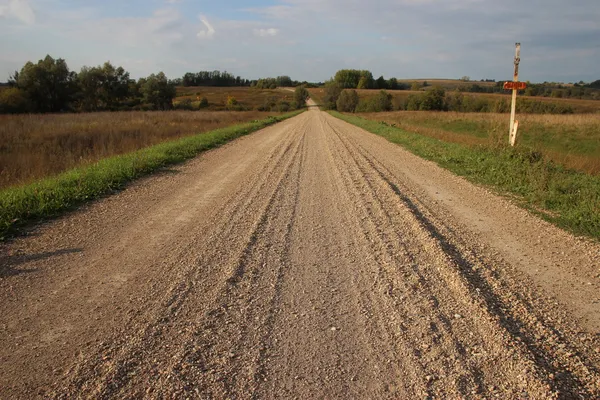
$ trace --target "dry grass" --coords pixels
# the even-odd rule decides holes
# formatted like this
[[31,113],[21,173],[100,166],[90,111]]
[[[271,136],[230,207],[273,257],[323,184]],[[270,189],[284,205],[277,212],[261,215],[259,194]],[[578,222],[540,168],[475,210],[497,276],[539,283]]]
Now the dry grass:
[[249,110],[254,110],[263,105],[270,99],[274,99],[275,102],[284,101],[291,102],[293,99],[293,92],[283,89],[259,89],[247,87],[177,87],[177,97],[174,102],[177,103],[184,99],[190,99],[196,106],[202,97],[206,97],[209,103],[209,109],[217,111],[226,109],[226,104],[229,97],[233,97],[245,108]]
[[[519,144],[540,152],[550,159],[569,168],[592,174],[600,174],[600,114],[548,115],[524,114],[519,116]],[[448,142],[463,144],[470,146],[482,145],[487,146],[505,145],[508,140],[508,127],[509,119],[506,114],[485,113],[421,112],[399,111],[401,112],[359,114],[363,117],[373,120],[385,122],[407,130]]]
[[162,142],[235,124],[265,118],[276,113],[248,112],[193,112],[172,111],[168,112],[131,112],[103,113],[0,116],[0,188],[26,183],[76,167],[94,162],[103,158],[133,151]]

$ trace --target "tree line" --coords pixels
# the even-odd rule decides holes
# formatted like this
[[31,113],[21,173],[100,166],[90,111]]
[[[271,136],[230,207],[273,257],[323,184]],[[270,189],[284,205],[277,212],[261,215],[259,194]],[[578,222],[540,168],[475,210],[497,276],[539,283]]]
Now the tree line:
[[409,89],[409,85],[398,81],[395,77],[386,80],[383,75],[376,79],[374,79],[373,74],[367,70],[343,69],[336,72],[335,76],[331,80],[326,83],[326,85],[336,85],[343,89],[371,89],[404,90]]
[[49,55],[36,63],[27,62],[20,71],[16,71],[10,78],[8,83],[9,87],[0,91],[0,113],[40,113],[105,111],[145,109],[152,110],[167,110],[173,107],[172,101],[176,94],[176,89],[163,72],[136,80],[130,78],[130,74],[121,67],[115,67],[109,61],[100,66],[92,67],[84,66],[79,73],[70,70],[64,59],[55,59]]
[[[177,86],[248,86],[263,89],[273,89],[279,87],[298,87],[303,85],[287,76],[254,80],[244,79],[226,72],[214,71],[202,71],[195,73],[187,73],[181,78],[171,80],[162,72],[136,80],[131,78],[129,73],[123,67],[111,65],[110,61],[95,67],[83,66],[79,72],[71,71],[63,58],[56,59],[48,55],[36,63],[28,62],[18,71],[11,75],[6,88],[0,89],[0,113],[37,113],[82,112],[131,110],[172,110]],[[304,86],[316,86],[305,82]]]
[[[325,91],[324,101],[326,108],[335,109],[342,112],[378,112],[403,110],[408,111],[444,111],[467,112],[486,112],[505,113],[510,111],[510,101],[504,98],[498,99],[491,99],[483,97],[465,95],[457,91],[447,92],[443,87],[435,86],[430,90],[419,93],[411,94],[406,98],[395,98],[385,90],[381,90],[373,95],[361,98],[355,89],[342,89],[336,85],[329,85]],[[545,114],[570,114],[574,112],[573,108],[570,104],[545,102],[520,97],[517,102],[517,110],[524,113]]]

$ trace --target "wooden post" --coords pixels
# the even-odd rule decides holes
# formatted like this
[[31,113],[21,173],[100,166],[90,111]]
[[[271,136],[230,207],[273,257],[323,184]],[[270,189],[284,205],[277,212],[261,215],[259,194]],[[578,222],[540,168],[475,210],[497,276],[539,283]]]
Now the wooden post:
[[[509,142],[511,146],[515,146],[518,126],[518,121],[515,120],[516,112],[516,104],[518,89],[516,85],[513,88],[512,94],[511,113],[509,137]],[[514,63],[514,73],[513,82],[518,82],[519,69],[520,59],[520,43],[516,43],[516,53]]]

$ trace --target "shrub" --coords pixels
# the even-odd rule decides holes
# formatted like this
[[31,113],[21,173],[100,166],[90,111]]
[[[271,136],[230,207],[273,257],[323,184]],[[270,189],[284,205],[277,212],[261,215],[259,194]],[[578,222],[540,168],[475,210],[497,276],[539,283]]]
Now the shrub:
[[355,112],[357,107],[359,103],[359,98],[358,93],[354,90],[343,90],[340,95],[336,103],[337,110],[343,112]]
[[15,87],[0,90],[0,113],[24,113],[28,112],[31,107],[31,105],[26,93],[22,90]]
[[175,105],[175,109],[180,110],[186,110],[190,111],[194,109],[192,102],[192,100],[188,98],[181,100],[180,102]]
[[199,108],[205,108],[209,107],[209,102],[207,98],[206,97],[202,97],[199,104]]
[[263,111],[267,112],[272,110],[277,104],[277,98],[272,96],[266,98],[263,104],[263,105],[257,107],[257,111]]
[[377,112],[390,111],[392,108],[392,96],[385,91],[386,90],[381,90],[377,96],[366,99],[361,100],[356,108],[356,112]]
[[323,101],[323,106],[328,109],[336,109],[337,105],[337,101],[343,89],[339,84],[332,82],[327,85],[325,89],[325,93],[322,99]]
[[425,111],[441,111],[445,109],[445,91],[442,87],[436,86],[430,90],[425,93],[421,102],[420,106],[420,110]]
[[232,96],[228,96],[226,104],[226,106],[228,109],[233,108],[238,105],[238,101]]
[[420,110],[422,100],[423,96],[411,94],[408,98],[407,101],[406,106],[406,110],[411,111],[416,111]]
[[290,105],[288,102],[284,101],[281,101],[277,103],[277,111],[282,112],[286,112],[290,110]]
[[307,89],[303,86],[300,86],[295,89],[294,96],[294,100],[298,108],[302,108],[306,105],[306,101],[309,99],[310,95]]

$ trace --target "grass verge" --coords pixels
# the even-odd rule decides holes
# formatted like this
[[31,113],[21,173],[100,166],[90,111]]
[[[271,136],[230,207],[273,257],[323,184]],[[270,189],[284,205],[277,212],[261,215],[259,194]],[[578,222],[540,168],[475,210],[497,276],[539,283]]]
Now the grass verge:
[[479,146],[475,147],[446,142],[395,127],[386,124],[332,111],[331,115],[385,138],[391,142],[398,144],[420,157],[436,162],[440,166],[468,179],[473,182],[490,187],[502,194],[509,194],[516,196],[520,205],[539,215],[546,220],[579,235],[600,239],[600,176],[595,176],[571,170],[544,158],[542,154],[535,151],[519,148]]
[[94,164],[84,167],[72,169],[54,177],[44,179],[27,185],[0,190],[0,240],[17,232],[18,228],[28,223],[54,217],[83,203],[122,188],[127,183],[142,176],[147,175],[168,165],[179,163],[195,156],[204,151],[221,145],[227,142],[297,115],[303,111],[295,112],[219,129],[213,131],[166,142],[130,153],[104,159]]

